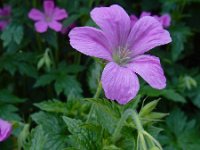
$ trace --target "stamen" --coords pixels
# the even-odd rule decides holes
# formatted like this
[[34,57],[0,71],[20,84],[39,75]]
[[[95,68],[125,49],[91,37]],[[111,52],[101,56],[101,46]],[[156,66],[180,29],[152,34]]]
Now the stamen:
[[119,46],[113,54],[113,58],[117,64],[118,63],[120,65],[124,65],[128,63],[132,60],[132,52],[126,48],[120,47]]

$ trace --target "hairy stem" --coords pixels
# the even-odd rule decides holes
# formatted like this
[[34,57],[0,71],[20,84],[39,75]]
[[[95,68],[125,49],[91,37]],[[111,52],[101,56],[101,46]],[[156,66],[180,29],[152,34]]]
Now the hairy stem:
[[125,110],[120,119],[114,132],[112,138],[113,142],[117,141],[118,137],[119,139],[120,133],[120,132],[124,124],[129,116],[131,116],[132,112],[132,110],[130,109],[126,109],[128,110]]

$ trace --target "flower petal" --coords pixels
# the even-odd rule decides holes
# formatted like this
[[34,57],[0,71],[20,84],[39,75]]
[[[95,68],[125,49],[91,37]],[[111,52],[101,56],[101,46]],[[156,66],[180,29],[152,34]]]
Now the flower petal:
[[158,89],[162,89],[165,88],[166,84],[166,79],[162,68],[160,62],[159,58],[154,56],[148,55],[141,55],[137,57],[136,57],[132,63],[127,66],[129,68],[138,74],[149,84],[154,88]]
[[12,125],[8,122],[1,119],[0,120],[0,132],[1,130],[0,135],[0,142],[1,142],[7,139],[10,135],[12,131]]
[[47,23],[43,21],[40,21],[35,23],[35,28],[37,32],[42,33],[47,31],[48,25]]
[[155,18],[148,16],[144,17],[142,17],[142,18],[138,20],[132,28],[127,41],[127,47],[132,50],[133,50],[134,56],[141,54],[143,54],[151,49],[157,47],[155,46],[159,46],[167,44],[171,42],[171,38],[169,32],[163,29],[163,28],[159,21],[158,22]]
[[56,7],[54,11],[53,19],[54,18],[56,20],[60,20],[64,19],[68,17],[68,15],[65,9],[61,9]]
[[29,18],[35,21],[43,20],[44,18],[44,14],[40,11],[34,8],[32,9],[31,10],[28,15]]
[[107,38],[111,41],[113,49],[116,48],[118,48],[118,46],[124,46],[127,39],[128,35],[130,31],[130,25],[131,23],[129,15],[127,14],[123,8],[118,5],[113,5],[109,7],[104,7],[94,8],[91,12],[91,16],[95,23],[104,31]]
[[135,97],[138,92],[139,88],[139,82],[137,77],[135,73],[133,72],[128,68],[122,67],[113,62],[111,62],[107,64],[103,71],[101,81],[102,79],[102,83],[105,94],[108,99],[115,100],[119,103],[121,104],[125,104],[127,103]]
[[62,27],[62,24],[56,21],[52,21],[48,23],[49,27],[54,30],[58,32],[61,31]]
[[149,12],[143,11],[140,16],[140,18],[147,16],[151,16],[151,12]]
[[137,15],[136,17],[133,13],[131,16],[130,14],[131,26],[132,27],[138,20]]
[[109,50],[109,45],[108,41],[104,35],[102,31],[95,28],[89,27],[76,27],[71,30],[69,34],[70,39],[70,43],[73,48],[86,55],[92,56],[104,59],[110,61],[112,60],[111,54]]
[[4,30],[8,24],[8,22],[6,21],[0,21],[0,31]]
[[171,22],[171,18],[169,14],[166,14],[162,15],[159,19],[160,23],[164,26],[162,27],[166,27],[166,28],[170,26]]
[[48,14],[46,15],[51,16],[53,13],[55,7],[54,2],[55,1],[47,0],[49,1],[44,1],[44,10],[45,14]]
[[10,16],[11,14],[11,6],[7,5],[6,5],[1,9],[0,10],[0,15],[5,17],[6,16]]

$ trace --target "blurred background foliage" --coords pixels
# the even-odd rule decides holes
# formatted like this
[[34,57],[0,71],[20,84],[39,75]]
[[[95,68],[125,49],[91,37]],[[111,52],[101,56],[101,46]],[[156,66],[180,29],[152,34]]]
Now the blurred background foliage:
[[[165,150],[200,150],[200,35],[200,0],[73,0],[57,0],[55,1],[58,6],[67,10],[69,17],[63,21],[63,26],[68,27],[72,24],[79,26],[95,26],[89,15],[92,8],[99,6],[108,6],[112,4],[120,4],[130,14],[140,15],[142,11],[148,11],[156,15],[160,15],[164,13],[170,13],[172,20],[171,25],[168,29],[172,35],[173,42],[167,46],[162,47],[155,49],[150,52],[160,57],[167,79],[167,88],[161,91],[154,90],[141,80],[140,97],[137,104],[136,100],[125,106],[119,106],[106,100],[101,100],[81,99],[84,97],[92,97],[96,90],[104,62],[100,62],[100,60],[86,57],[71,48],[69,44],[68,31],[64,33],[56,32],[49,29],[47,33],[40,34],[35,31],[33,22],[26,16],[32,7],[42,8],[42,0],[1,0],[1,7],[5,4],[12,6],[12,20],[5,30],[1,31],[0,36],[0,118],[11,121],[14,126],[13,136],[8,140],[0,144],[0,149],[7,150],[20,148],[34,150],[63,150],[85,149],[88,150],[107,149],[111,150],[126,149],[133,149],[136,140],[134,138],[135,133],[133,124],[127,121],[121,132],[120,140],[114,141],[110,139],[122,113],[125,108],[135,108],[142,109],[142,103],[147,103],[158,98],[161,98],[156,108],[156,112],[169,113],[161,122],[162,115],[158,116],[149,112],[143,116],[143,122],[148,131],[158,139]],[[96,116],[91,124],[82,124],[86,119],[90,106],[91,101],[97,105]],[[153,124],[158,121],[156,128]],[[149,118],[150,122],[146,122]]]

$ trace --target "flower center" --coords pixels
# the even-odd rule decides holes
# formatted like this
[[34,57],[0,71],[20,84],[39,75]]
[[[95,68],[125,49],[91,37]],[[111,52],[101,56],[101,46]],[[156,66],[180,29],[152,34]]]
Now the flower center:
[[126,48],[122,47],[118,47],[114,52],[113,55],[113,59],[117,64],[121,65],[125,65],[129,63],[132,59],[132,52]]
[[45,17],[46,22],[51,22],[52,21],[52,17],[47,15]]

